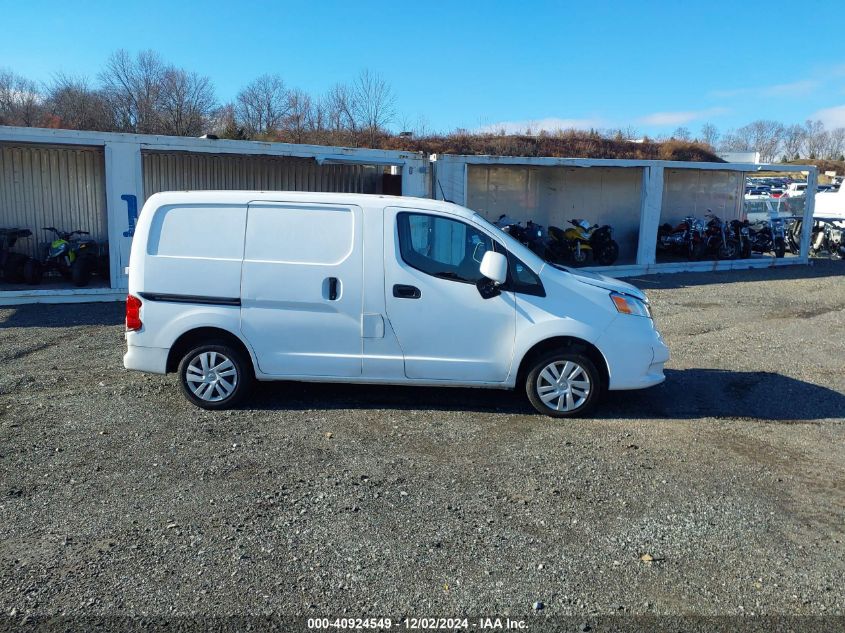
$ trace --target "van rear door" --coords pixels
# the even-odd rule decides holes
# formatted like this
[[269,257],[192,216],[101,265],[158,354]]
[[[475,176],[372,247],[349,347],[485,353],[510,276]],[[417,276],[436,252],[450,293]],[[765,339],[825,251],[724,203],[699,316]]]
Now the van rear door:
[[362,374],[361,314],[362,310],[362,211],[358,206],[317,203],[260,202],[249,203],[241,285],[241,331],[254,349],[260,371],[268,375],[297,376],[355,377]]

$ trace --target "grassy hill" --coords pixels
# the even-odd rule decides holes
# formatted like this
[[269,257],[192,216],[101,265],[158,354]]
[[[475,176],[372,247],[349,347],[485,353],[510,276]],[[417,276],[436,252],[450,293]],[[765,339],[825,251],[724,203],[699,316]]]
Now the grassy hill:
[[708,149],[695,143],[673,140],[660,143],[647,140],[638,142],[603,137],[597,134],[572,132],[559,135],[541,135],[535,136],[479,134],[453,134],[446,136],[433,136],[417,139],[395,136],[384,138],[384,149],[395,149],[421,151],[429,153],[484,155],[568,157],[581,158],[654,159],[665,160],[724,162]]

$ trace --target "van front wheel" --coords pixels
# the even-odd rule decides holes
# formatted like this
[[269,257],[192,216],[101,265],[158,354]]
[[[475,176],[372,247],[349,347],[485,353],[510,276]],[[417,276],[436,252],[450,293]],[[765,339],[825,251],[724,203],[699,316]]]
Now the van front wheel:
[[533,365],[526,378],[526,392],[531,403],[538,412],[553,417],[579,417],[587,413],[599,399],[603,388],[601,376],[591,360],[578,352],[562,349],[542,356]]
[[215,342],[196,346],[186,352],[179,365],[178,372],[182,391],[190,402],[204,409],[220,410],[232,407],[246,395],[254,379],[248,359],[244,359],[239,351],[222,342]]

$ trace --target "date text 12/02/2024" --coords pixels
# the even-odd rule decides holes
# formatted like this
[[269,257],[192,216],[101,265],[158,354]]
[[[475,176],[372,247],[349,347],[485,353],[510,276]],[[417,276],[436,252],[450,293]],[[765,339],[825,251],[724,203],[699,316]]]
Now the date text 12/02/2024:
[[329,629],[363,630],[370,629],[377,629],[388,630],[394,628],[414,630],[458,630],[462,629],[495,630],[527,630],[527,624],[525,620],[493,617],[467,618],[403,618],[398,620],[389,618],[325,618],[307,618],[307,628],[312,630]]

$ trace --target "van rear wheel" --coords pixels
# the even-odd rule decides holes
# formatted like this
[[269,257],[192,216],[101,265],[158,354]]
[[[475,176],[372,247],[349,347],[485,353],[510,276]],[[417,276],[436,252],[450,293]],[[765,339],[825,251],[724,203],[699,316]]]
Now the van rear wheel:
[[544,355],[534,363],[526,378],[526,393],[531,403],[538,412],[553,417],[579,417],[589,412],[600,398],[603,389],[602,378],[592,361],[581,353],[564,348]]
[[254,377],[249,360],[244,358],[240,352],[223,342],[211,342],[198,345],[187,351],[181,360],[178,369],[180,385],[187,399],[201,408],[215,410],[227,409],[237,404],[247,393],[252,385]]

